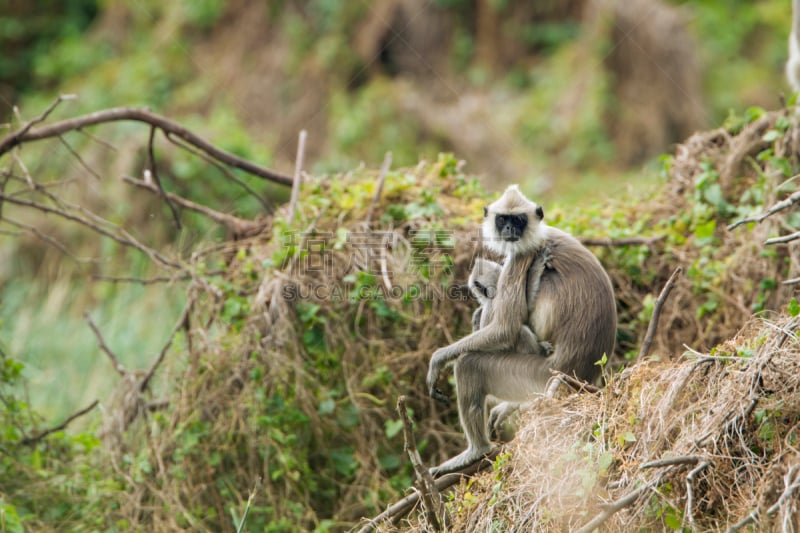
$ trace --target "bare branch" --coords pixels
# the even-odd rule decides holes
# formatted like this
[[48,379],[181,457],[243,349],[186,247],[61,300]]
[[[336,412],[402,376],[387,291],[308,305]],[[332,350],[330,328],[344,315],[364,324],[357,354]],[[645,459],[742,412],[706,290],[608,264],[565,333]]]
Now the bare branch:
[[686,482],[687,496],[684,517],[688,518],[689,524],[692,530],[695,530],[695,523],[693,514],[694,494],[694,480],[697,475],[711,464],[707,461],[703,461],[694,468],[694,469],[690,471],[686,478]]
[[660,235],[662,236],[650,237],[634,237],[618,239],[586,238],[579,239],[582,244],[586,246],[603,246],[610,247],[625,246],[646,245],[650,246],[665,239],[667,235]]
[[[82,217],[68,212],[62,209],[48,206],[24,199],[16,198],[0,193],[0,200],[6,201],[13,204],[28,207],[39,210],[46,213],[50,213],[83,225],[88,227],[101,234],[121,244],[135,248],[148,255],[151,259],[166,266],[178,269],[182,268],[180,264],[166,258],[156,251],[140,243],[128,233],[123,230],[118,228],[123,234],[123,236],[119,236],[95,223]],[[100,219],[96,215],[89,213],[84,210],[84,212],[95,218],[113,226],[110,222]]]
[[682,271],[682,267],[678,266],[675,270],[666,283],[661,292],[654,305],[652,317],[638,356],[638,360],[647,356],[650,350],[654,337],[656,333],[662,307],[673,287],[677,277]]
[[702,459],[697,456],[679,456],[677,457],[668,457],[644,463],[639,466],[639,470],[662,467],[687,464],[696,464]]
[[590,533],[601,526],[602,524],[617,512],[634,503],[657,482],[658,477],[617,500],[605,506],[604,510],[583,526],[575,533]]
[[429,471],[422,461],[418,451],[412,429],[412,424],[406,408],[405,397],[401,395],[397,402],[397,409],[402,421],[404,433],[404,448],[413,466],[417,481],[415,485],[419,491],[426,517],[428,522],[435,531],[442,531],[443,520],[439,518],[444,516],[444,507],[441,495],[437,488]]
[[33,445],[40,441],[45,437],[53,433],[63,430],[73,421],[81,416],[85,415],[97,406],[99,402],[95,399],[91,404],[71,415],[63,422],[57,426],[46,430],[34,436],[20,440],[20,444],[25,445]]
[[369,228],[377,204],[381,195],[385,180],[391,165],[392,159],[392,154],[389,150],[385,155],[384,160],[380,169],[378,178],[378,182],[366,219],[366,224]]
[[794,233],[783,236],[771,238],[766,240],[765,245],[780,244],[791,242],[800,238],[800,231]]
[[50,125],[31,129],[32,123],[0,139],[0,156],[22,143],[55,137],[67,132],[99,124],[120,121],[135,121],[149,124],[178,137],[187,143],[203,151],[222,163],[268,180],[285,185],[292,185],[292,178],[255,164],[216,147],[175,122],[145,109],[123,108],[108,109],[57,122]]
[[144,392],[147,388],[149,383],[157,369],[164,360],[167,352],[171,346],[178,331],[183,328],[188,322],[190,313],[194,303],[194,299],[190,296],[181,315],[173,328],[165,345],[162,349],[158,357],[142,379],[139,386],[139,391]]
[[65,95],[59,95],[45,110],[41,115],[24,124],[17,133],[20,136],[25,136],[33,126],[44,121],[55,109],[62,101],[76,99],[76,95],[72,94],[67,94]]
[[274,212],[274,206],[264,198],[244,181],[240,179],[231,171],[228,168],[209,156],[205,153],[175,138],[169,132],[164,132],[165,136],[171,143],[180,148],[187,151],[192,154],[218,169],[227,178],[240,186],[247,192],[258,200],[268,214]]
[[98,340],[100,349],[108,356],[118,374],[122,377],[128,376],[128,372],[116,356],[106,344],[102,335],[88,313],[84,313],[84,318],[88,323]]
[[298,139],[297,153],[295,165],[295,169],[288,213],[288,219],[289,225],[293,223],[302,177],[302,171],[305,148],[305,145],[307,134],[306,130],[301,130]]
[[737,227],[744,224],[754,222],[759,223],[771,216],[791,206],[800,201],[800,191],[797,191],[785,199],[775,204],[762,214],[758,216],[746,218],[731,224],[727,228],[728,230],[732,230]]
[[[202,205],[183,198],[170,192],[165,192],[166,196],[172,202],[182,207],[199,213],[224,226],[237,236],[249,236],[259,234],[266,226],[266,222],[252,221],[247,220],[228,214],[217,211]],[[137,187],[148,190],[156,194],[160,194],[158,188],[152,183],[127,176],[122,176],[123,180]]]
[[59,136],[58,138],[64,146],[70,153],[89,174],[97,180],[99,181],[101,180],[101,176],[85,162],[81,156],[76,152],[66,140],[63,136]]
[[156,129],[155,127],[151,127],[148,143],[148,163],[153,180],[154,181],[160,195],[168,206],[171,212],[177,228],[179,231],[182,227],[178,211],[177,210],[166,193],[161,182],[157,169],[154,150],[154,144]]
[[594,394],[600,391],[599,387],[557,370],[551,369],[550,371],[553,376],[552,381],[548,386],[545,395],[547,397],[554,397],[560,384],[564,384],[569,386],[578,392],[585,391]]
[[[395,524],[410,512],[416,506],[420,499],[420,493],[417,491],[400,500],[391,506],[386,511],[371,519],[360,529],[358,533],[367,533],[374,530],[381,524],[390,520]],[[494,460],[499,453],[499,450],[495,450],[484,459],[471,464],[456,472],[449,473],[438,478],[434,482],[436,489],[440,492],[456,484],[463,479],[469,478],[477,473],[491,468]]]

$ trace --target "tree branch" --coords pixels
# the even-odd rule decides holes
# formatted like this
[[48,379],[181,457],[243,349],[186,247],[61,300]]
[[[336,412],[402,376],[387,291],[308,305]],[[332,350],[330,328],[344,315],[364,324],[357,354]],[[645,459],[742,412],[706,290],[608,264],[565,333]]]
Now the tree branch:
[[[374,530],[381,524],[390,520],[395,523],[405,516],[416,506],[420,499],[420,493],[417,491],[400,500],[391,506],[386,511],[371,519],[360,529],[358,533],[367,533]],[[440,492],[456,484],[463,479],[468,478],[477,473],[491,468],[495,459],[499,453],[499,450],[495,450],[483,459],[471,464],[456,472],[449,473],[437,478],[434,482],[435,487]]]
[[222,163],[270,181],[284,185],[291,185],[293,181],[290,177],[255,164],[216,147],[177,123],[162,116],[144,109],[120,107],[103,110],[36,128],[31,127],[45,119],[45,115],[0,139],[0,157],[20,144],[59,136],[68,131],[73,131],[98,124],[122,121],[134,121],[148,124],[178,137],[188,144],[201,150]]
[[[155,127],[151,127],[148,143],[148,161],[152,178],[156,185],[160,194],[169,208],[171,212],[177,228],[179,231],[182,227],[178,211],[177,210],[167,195],[162,185],[157,169],[154,150],[154,144],[156,129]],[[145,172],[145,176],[147,177],[147,172]]]
[[98,328],[92,320],[89,314],[85,311],[84,318],[94,333],[98,340],[100,349],[108,356],[117,372],[121,377],[125,377],[128,373],[128,372],[116,356],[107,345]]
[[744,224],[754,222],[759,223],[778,212],[779,212],[787,208],[800,201],[800,191],[797,191],[785,199],[775,204],[762,214],[754,217],[746,218],[731,224],[727,228],[728,230],[732,230],[737,227]]
[[675,270],[666,283],[661,292],[654,305],[653,314],[650,322],[637,359],[641,359],[647,356],[650,350],[654,337],[656,333],[662,307],[673,287],[677,277],[682,271],[682,267],[678,266]]
[[[266,226],[266,222],[252,221],[246,220],[235,216],[217,211],[210,208],[183,198],[173,193],[165,192],[165,198],[177,205],[204,215],[215,222],[224,226],[236,236],[251,236],[260,233]],[[153,183],[127,176],[122,176],[122,179],[126,182],[137,187],[147,190],[155,194],[159,194],[159,190]]]
[[88,406],[71,415],[63,422],[57,426],[46,430],[32,437],[25,438],[19,441],[21,445],[33,445],[40,441],[45,437],[51,434],[64,429],[73,421],[89,412],[100,403],[96,399]]
[[302,177],[302,171],[305,149],[305,145],[307,134],[306,130],[301,130],[298,139],[297,152],[295,164],[295,171],[293,179],[288,214],[288,219],[289,225],[293,223]]
[[444,505],[440,494],[429,471],[422,461],[418,451],[413,433],[411,421],[406,408],[405,396],[401,395],[397,402],[397,410],[403,423],[404,439],[404,448],[413,466],[417,481],[416,486],[420,495],[427,520],[434,531],[441,531],[444,517]]
[[646,245],[650,246],[666,238],[666,234],[661,236],[649,237],[634,237],[618,239],[590,238],[583,238],[579,239],[582,244],[586,246],[603,246],[610,247],[623,246]]

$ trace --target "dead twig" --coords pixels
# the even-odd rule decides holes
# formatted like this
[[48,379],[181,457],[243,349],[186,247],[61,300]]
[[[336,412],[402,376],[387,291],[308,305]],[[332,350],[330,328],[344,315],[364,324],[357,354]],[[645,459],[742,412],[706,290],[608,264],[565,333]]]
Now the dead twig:
[[554,397],[559,385],[563,384],[569,386],[576,392],[588,392],[594,394],[600,391],[599,387],[557,370],[551,369],[550,371],[553,376],[550,381],[550,385],[548,385],[546,395],[548,397]]
[[662,236],[650,237],[634,237],[617,239],[591,238],[583,238],[579,239],[582,244],[586,246],[603,246],[610,247],[625,246],[646,245],[651,246],[656,243],[665,239],[667,235],[660,235]]
[[292,188],[288,213],[288,220],[289,224],[293,224],[297,204],[302,177],[302,173],[303,163],[307,133],[304,129],[300,131],[298,139],[297,152],[295,164],[295,171],[292,183]]
[[662,307],[673,287],[677,277],[682,271],[682,267],[678,266],[675,270],[666,283],[661,292],[654,305],[653,312],[648,328],[637,359],[642,359],[648,355],[657,329]]
[[194,298],[190,295],[188,300],[180,316],[172,330],[166,343],[162,349],[158,357],[142,379],[139,386],[139,391],[144,392],[147,388],[149,383],[157,369],[164,360],[167,352],[171,346],[178,331],[184,328],[188,329],[189,317],[192,308],[194,304]]
[[165,137],[174,145],[192,154],[218,169],[223,175],[244,189],[249,194],[255,198],[262,206],[267,214],[274,212],[274,205],[272,204],[259,194],[249,185],[244,181],[235,176],[232,171],[225,166],[203,152],[175,138],[169,132],[164,132]]
[[744,224],[754,222],[759,223],[771,216],[791,206],[800,201],[800,191],[797,191],[785,199],[775,204],[762,214],[754,217],[749,217],[733,223],[726,227],[729,231],[734,229],[739,226]]
[[34,445],[50,434],[63,430],[74,420],[88,413],[98,405],[99,401],[95,400],[88,406],[74,413],[57,426],[43,431],[37,435],[20,440],[20,445]]
[[638,488],[619,499],[611,503],[604,506],[604,510],[587,523],[582,527],[575,532],[577,533],[590,533],[601,526],[602,524],[617,512],[634,503],[657,482],[659,478],[656,478]]
[[83,217],[68,212],[61,208],[57,208],[0,193],[0,200],[21,206],[28,207],[47,213],[53,214],[88,227],[101,234],[123,245],[132,247],[137,249],[155,261],[163,265],[178,269],[182,268],[180,264],[168,259],[156,251],[144,245],[134,238],[127,232],[91,213],[84,211],[87,215],[102,221],[117,228],[123,235],[118,235],[102,227],[98,224]]
[[644,463],[639,466],[639,470],[640,470],[686,464],[696,464],[702,459],[697,456],[680,456],[676,457],[669,457]]
[[[33,126],[46,120],[47,118],[62,101],[75,99],[78,97],[73,94],[66,94],[64,95],[59,95],[45,110],[42,114],[26,123],[25,122],[15,135],[24,136],[30,131]],[[0,154],[5,152],[0,150]],[[0,146],[2,146],[1,142]]]
[[767,245],[778,244],[782,244],[791,242],[800,238],[800,232],[794,232],[794,233],[778,237],[771,238],[766,240],[765,243]]
[[697,475],[711,464],[707,461],[703,461],[690,471],[685,480],[686,484],[687,494],[685,511],[684,515],[684,519],[688,518],[690,529],[695,530],[695,523],[693,514],[694,494],[694,480]]
[[412,428],[412,424],[406,408],[405,397],[401,395],[397,402],[397,410],[402,420],[404,435],[404,448],[413,466],[417,482],[415,484],[419,492],[427,521],[435,531],[441,531],[444,520],[444,506],[442,498],[427,467],[423,464],[417,448]]
[[[253,221],[242,219],[236,216],[214,210],[208,207],[191,201],[170,192],[166,192],[166,197],[172,202],[182,207],[199,213],[219,224],[226,227],[232,234],[238,237],[246,237],[259,234],[267,225],[267,221]],[[159,194],[159,190],[153,183],[127,176],[122,176],[123,181],[135,186],[149,191],[155,194]]]
[[178,211],[166,193],[161,182],[157,169],[154,150],[154,144],[156,129],[156,127],[151,127],[148,143],[148,165],[152,178],[156,185],[160,195],[168,206],[171,212],[177,228],[179,231],[182,227]]
[[[404,517],[416,506],[420,499],[420,495],[418,491],[415,492],[405,497],[389,507],[386,511],[371,519],[360,529],[358,533],[367,533],[376,529],[378,525],[391,520],[395,524]],[[436,489],[440,492],[456,484],[463,479],[468,478],[479,472],[491,468],[494,460],[501,451],[495,450],[483,459],[471,464],[456,472],[449,473],[438,478],[434,482]]]
[[224,164],[242,170],[258,177],[284,185],[291,185],[293,181],[290,177],[262,167],[216,147],[177,123],[162,116],[144,109],[120,107],[103,110],[36,128],[31,127],[47,118],[46,114],[28,123],[18,130],[10,133],[0,140],[0,157],[20,144],[59,136],[70,131],[74,131],[98,124],[122,121],[135,121],[145,123],[172,134]]
[[386,177],[391,166],[392,158],[392,154],[389,150],[385,155],[382,165],[379,172],[378,183],[371,203],[365,221],[368,229],[370,227],[371,221],[382,191]]
[[117,372],[122,378],[129,374],[123,365],[122,365],[117,357],[106,344],[104,339],[98,328],[92,320],[88,313],[84,313],[84,318],[94,333],[98,340],[100,349],[108,356]]

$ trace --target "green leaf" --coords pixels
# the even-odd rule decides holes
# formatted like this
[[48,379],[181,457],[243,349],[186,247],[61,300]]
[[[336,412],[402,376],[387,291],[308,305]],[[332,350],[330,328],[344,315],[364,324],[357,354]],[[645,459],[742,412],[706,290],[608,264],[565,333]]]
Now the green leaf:
[[795,298],[791,298],[788,305],[787,310],[791,317],[797,317],[800,312],[800,304]]
[[397,435],[402,429],[403,425],[401,420],[385,420],[385,432],[386,436],[390,439]]
[[772,142],[776,140],[782,136],[780,132],[774,129],[771,129],[765,133],[762,137],[762,140],[768,142]]

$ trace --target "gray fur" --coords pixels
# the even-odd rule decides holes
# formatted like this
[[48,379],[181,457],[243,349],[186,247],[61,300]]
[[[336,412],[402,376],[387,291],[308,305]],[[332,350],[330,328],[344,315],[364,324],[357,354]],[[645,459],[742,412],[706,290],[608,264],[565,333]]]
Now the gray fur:
[[[616,334],[616,306],[610,279],[594,255],[567,233],[547,226],[535,215],[542,212],[514,187],[508,189],[500,199],[489,207],[484,227],[484,237],[487,247],[507,254],[498,279],[498,293],[489,307],[482,307],[479,330],[449,346],[436,351],[431,359],[427,382],[432,395],[436,396],[435,382],[445,363],[456,359],[455,374],[460,421],[468,443],[468,449],[430,471],[436,475],[457,470],[479,459],[491,451],[488,422],[498,424],[520,404],[529,400],[532,394],[544,392],[553,368],[590,382],[599,377],[600,369],[595,363],[604,355],[612,353]],[[508,213],[528,215],[529,223],[521,239],[514,241],[501,241],[494,230],[493,216]],[[526,325],[539,341],[552,343],[553,355],[544,357],[518,351],[513,338]],[[490,399],[502,402],[488,414],[487,410]],[[535,260],[545,258],[539,272]]]

